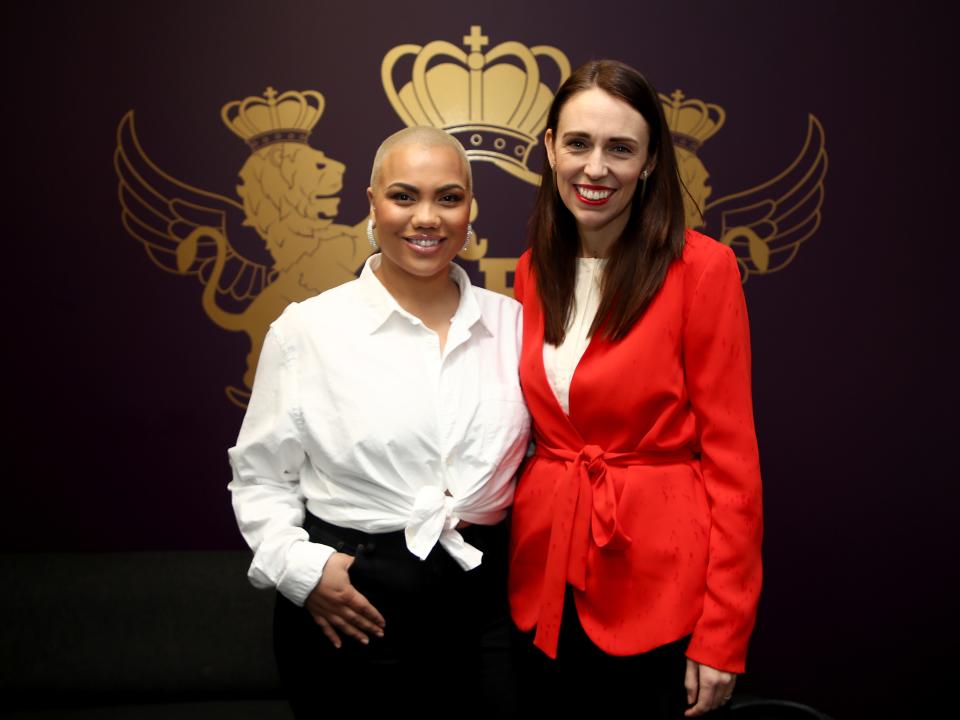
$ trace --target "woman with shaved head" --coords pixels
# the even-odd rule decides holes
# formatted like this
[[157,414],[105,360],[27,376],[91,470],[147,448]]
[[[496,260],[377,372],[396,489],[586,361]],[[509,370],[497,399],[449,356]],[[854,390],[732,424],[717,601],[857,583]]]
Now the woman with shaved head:
[[297,718],[344,711],[387,712],[415,704],[417,714],[510,714],[512,703],[508,610],[506,603],[506,512],[513,499],[513,477],[528,445],[529,423],[519,384],[520,306],[510,298],[472,286],[465,272],[451,261],[471,240],[469,216],[473,193],[469,162],[457,140],[435,128],[408,128],[387,138],[376,153],[368,193],[370,206],[369,239],[375,250],[357,279],[290,307],[273,324],[264,344],[250,403],[236,446],[230,450],[233,502],[240,528],[255,554],[248,574],[254,586],[278,589],[274,645],[282,681]]

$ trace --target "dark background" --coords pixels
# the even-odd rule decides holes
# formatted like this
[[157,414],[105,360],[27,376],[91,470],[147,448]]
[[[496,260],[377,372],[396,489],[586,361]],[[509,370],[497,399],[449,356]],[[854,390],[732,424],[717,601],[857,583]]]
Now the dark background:
[[[755,404],[765,484],[765,587],[743,689],[809,703],[838,717],[862,717],[900,704],[946,702],[958,563],[950,529],[958,497],[953,453],[956,319],[947,283],[954,273],[955,158],[949,23],[922,3],[743,2],[506,2],[385,4],[354,2],[17,3],[6,15],[3,32],[6,254],[7,475],[1,540],[12,553],[242,549],[225,486],[230,477],[225,452],[235,439],[243,414],[223,394],[243,373],[247,338],[218,329],[201,311],[199,282],[159,271],[122,227],[112,159],[119,119],[133,108],[141,141],[150,158],[174,178],[231,197],[248,151],[218,118],[222,104],[274,88],[322,91],[327,107],[309,142],[347,165],[338,221],[352,224],[363,218],[369,162],[380,139],[402,126],[380,85],[380,59],[397,44],[459,39],[478,23],[494,45],[507,40],[556,46],[576,65],[592,57],[616,57],[639,67],[664,94],[676,89],[724,107],[728,122],[698,153],[711,175],[712,199],[762,183],[791,162],[803,143],[809,112],[823,123],[830,163],[821,227],[784,271],[751,278],[745,287],[753,327]],[[517,256],[534,189],[490,165],[474,164],[483,235],[490,237],[490,256]]]

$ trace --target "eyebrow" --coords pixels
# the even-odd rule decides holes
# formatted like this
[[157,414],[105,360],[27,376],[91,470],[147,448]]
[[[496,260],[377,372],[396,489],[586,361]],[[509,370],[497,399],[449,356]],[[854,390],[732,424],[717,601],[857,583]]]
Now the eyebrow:
[[[419,193],[420,189],[414,185],[402,182],[394,182],[389,185],[387,189],[401,189],[414,194]],[[465,190],[464,186],[458,183],[449,183],[440,187],[436,191],[438,195],[452,190]]]
[[[562,139],[565,140],[571,138],[585,138],[592,139],[592,137],[589,133],[582,131],[568,131],[563,134]],[[627,136],[620,137],[615,137],[607,138],[608,142],[621,143],[628,143],[637,144],[641,143],[638,139]]]

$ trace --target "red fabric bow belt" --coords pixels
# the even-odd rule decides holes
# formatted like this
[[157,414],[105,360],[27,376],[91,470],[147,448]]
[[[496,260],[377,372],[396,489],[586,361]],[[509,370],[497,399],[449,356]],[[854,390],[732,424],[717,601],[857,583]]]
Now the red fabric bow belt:
[[631,539],[618,524],[616,495],[613,481],[607,472],[609,467],[626,467],[636,465],[656,465],[688,462],[694,457],[689,450],[669,452],[632,452],[608,453],[596,445],[586,445],[579,452],[546,447],[538,443],[535,455],[542,458],[567,462],[567,471],[561,479],[556,498],[542,591],[540,608],[534,644],[552,658],[556,658],[560,626],[567,581],[580,592],[585,590],[588,544],[591,540],[598,548],[611,550],[622,549],[631,544]]

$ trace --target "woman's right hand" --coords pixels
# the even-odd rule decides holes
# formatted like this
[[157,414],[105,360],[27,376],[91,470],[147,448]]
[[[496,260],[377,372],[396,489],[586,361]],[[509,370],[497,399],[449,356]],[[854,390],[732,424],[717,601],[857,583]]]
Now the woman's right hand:
[[369,634],[383,638],[384,619],[377,609],[351,584],[348,570],[355,560],[353,556],[338,552],[329,557],[320,580],[305,601],[305,607],[330,641],[337,648],[342,647],[339,632],[364,644],[369,644]]

